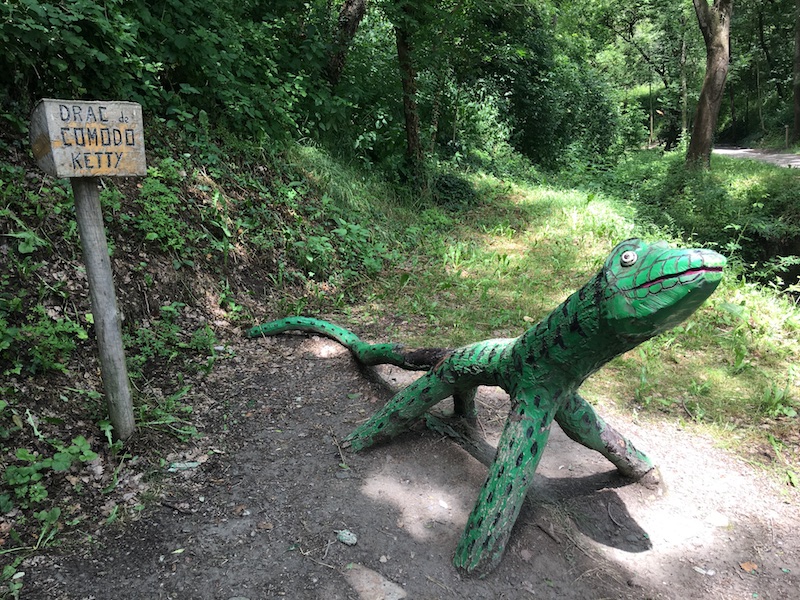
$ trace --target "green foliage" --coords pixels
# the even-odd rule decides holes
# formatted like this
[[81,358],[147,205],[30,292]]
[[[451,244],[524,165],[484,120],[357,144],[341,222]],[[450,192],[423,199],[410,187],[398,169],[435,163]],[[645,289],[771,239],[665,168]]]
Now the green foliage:
[[[149,62],[142,62],[137,44],[138,24],[126,15],[121,0],[111,0],[102,4],[83,0],[68,3],[55,1],[20,0],[16,2],[0,4],[0,40],[7,51],[3,53],[0,65],[4,72],[13,74],[12,86],[5,91],[35,98],[45,96],[49,93],[65,94],[69,97],[87,94],[100,97],[113,93],[127,98],[141,86],[152,85],[159,65]],[[143,80],[134,87],[133,79],[137,76]],[[115,72],[119,74],[118,80],[107,75]]]
[[421,137],[429,157],[437,156],[462,162],[466,159],[495,167],[493,159],[498,154],[508,156],[511,145],[535,162],[551,167],[609,152],[613,144],[632,142],[632,135],[618,135],[619,112],[603,73],[588,66],[593,61],[581,43],[574,43],[575,31],[561,35],[551,27],[551,22],[562,23],[552,7],[504,1],[492,3],[414,3],[408,11],[400,11],[390,2],[380,3],[381,13],[361,23],[356,42],[350,51],[343,81],[335,91],[349,102],[342,111],[349,116],[350,128],[335,127],[319,138],[347,157],[352,152],[371,164],[378,164],[394,175],[401,167],[406,144],[404,115],[402,110],[393,27],[400,22],[412,38]]
[[3,587],[0,590],[8,594],[10,598],[16,600],[20,597],[20,593],[23,587],[22,579],[25,573],[16,569],[22,561],[20,557],[11,564],[5,565],[0,573],[0,583]]
[[300,27],[307,18],[313,23],[319,10],[310,3],[293,12],[285,2],[266,7],[255,3],[224,0],[213,4],[195,1],[159,0],[155,2],[111,0],[103,3],[80,0],[70,2],[24,0],[0,5],[0,40],[6,50],[0,58],[0,68],[13,76],[5,99],[25,103],[34,97],[76,97],[123,98],[138,101],[168,129],[178,129],[201,144],[210,124],[262,138],[282,139],[305,126],[299,119],[311,103],[323,104],[327,97],[313,89],[305,70],[313,66],[312,56],[321,57],[321,42],[310,27]]
[[200,368],[208,369],[213,362],[214,352],[213,348],[216,343],[216,337],[210,327],[206,325],[188,335],[178,321],[185,304],[176,302],[160,307],[160,316],[136,327],[133,332],[123,334],[125,344],[129,374],[132,379],[141,379],[145,373],[160,367],[165,367],[180,359],[186,361],[199,357],[203,361]]
[[[6,592],[16,599],[23,586],[24,572],[16,570],[27,553],[36,551],[52,545],[65,524],[61,521],[62,509],[56,505],[44,507],[49,496],[48,489],[59,476],[94,460],[98,457],[84,436],[78,434],[69,444],[43,435],[29,409],[26,409],[26,420],[33,433],[38,451],[32,451],[25,447],[19,447],[13,452],[4,443],[4,437],[0,435],[0,450],[10,458],[2,473],[2,481],[8,493],[0,493],[0,514],[9,515],[8,523],[32,526],[36,536],[30,545],[25,545],[19,533],[13,528],[6,533],[18,546],[5,547],[1,552],[0,556],[18,554],[15,560],[4,566],[0,578],[0,583]],[[8,405],[0,400],[0,434],[7,430],[2,425]],[[14,430],[19,431],[23,425],[16,410],[11,408],[12,419],[17,425]]]
[[48,495],[44,480],[49,474],[68,471],[75,464],[89,462],[97,458],[84,436],[76,436],[68,446],[57,440],[44,440],[55,452],[50,456],[34,453],[25,448],[17,448],[15,455],[18,464],[8,464],[3,473],[3,479],[14,495],[0,497],[0,506],[6,507],[4,512],[9,512],[14,506],[25,509],[42,504]]
[[86,340],[88,335],[85,329],[77,322],[67,317],[57,318],[51,317],[43,306],[37,305],[30,310],[22,323],[16,326],[10,324],[17,321],[27,295],[23,289],[15,293],[0,291],[0,368],[4,375],[25,373],[34,374],[49,371],[65,371],[67,363],[79,340]]
[[793,383],[790,381],[782,386],[773,382],[763,390],[759,405],[759,411],[771,418],[782,417],[794,418],[798,415],[796,402],[792,397],[792,391]]
[[[41,275],[46,260],[54,251],[50,233],[53,223],[63,218],[69,207],[69,194],[59,183],[32,188],[28,183],[23,169],[7,164],[0,164],[0,300],[0,375],[23,374],[27,375],[53,371],[64,371],[71,355],[80,342],[87,339],[88,334],[75,316],[62,309],[66,298],[65,280],[49,282]],[[58,235],[74,240],[69,231]]]
[[185,254],[191,242],[196,240],[191,239],[189,225],[186,219],[181,218],[181,208],[186,205],[178,196],[175,189],[170,187],[153,172],[142,183],[141,190],[136,199],[140,212],[133,219],[134,227],[144,234],[144,240],[156,243],[163,252],[174,252],[179,256]]
[[593,185],[631,200],[641,218],[685,239],[713,246],[749,266],[751,276],[759,279],[777,281],[776,276],[787,278],[787,273],[793,273],[797,262],[793,256],[800,241],[800,215],[795,200],[800,192],[800,178],[793,169],[783,169],[760,163],[714,156],[714,170],[686,170],[682,153],[661,154],[653,152],[636,154],[624,160],[609,176],[594,179]]
[[200,436],[196,426],[190,419],[194,408],[189,404],[182,402],[181,399],[186,396],[190,389],[187,385],[176,392],[167,396],[149,396],[143,399],[137,407],[137,422],[139,427],[151,429],[169,434],[181,441],[185,442]]
[[[395,259],[397,255],[380,242],[376,242],[370,230],[360,224],[350,222],[339,216],[334,216],[324,227],[314,226],[310,224],[297,232],[303,237],[291,242],[288,248],[295,261],[304,268],[309,278],[329,279],[335,282],[357,281],[361,276],[373,277],[383,269],[385,262]],[[332,210],[330,214],[334,215],[338,211]]]
[[479,200],[471,181],[458,175],[450,173],[444,173],[434,177],[431,187],[431,195],[435,203],[440,206],[453,209],[463,208],[467,208],[473,205]]

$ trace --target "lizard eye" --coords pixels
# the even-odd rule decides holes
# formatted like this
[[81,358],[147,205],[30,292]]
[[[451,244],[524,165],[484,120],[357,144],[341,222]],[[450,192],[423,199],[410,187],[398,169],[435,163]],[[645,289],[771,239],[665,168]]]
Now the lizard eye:
[[620,262],[621,266],[626,267],[631,266],[636,263],[638,257],[635,251],[630,250],[625,252],[621,255]]

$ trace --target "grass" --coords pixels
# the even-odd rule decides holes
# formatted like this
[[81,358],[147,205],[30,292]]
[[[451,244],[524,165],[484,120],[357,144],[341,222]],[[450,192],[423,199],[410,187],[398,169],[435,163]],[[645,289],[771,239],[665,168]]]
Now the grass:
[[641,223],[651,223],[678,238],[713,247],[727,254],[733,254],[746,265],[751,278],[763,281],[777,281],[777,277],[794,278],[792,268],[799,263],[793,255],[800,246],[800,211],[795,200],[800,193],[800,175],[796,170],[777,167],[756,161],[714,156],[712,170],[691,172],[684,169],[682,153],[663,154],[653,151],[639,153],[625,159],[613,170],[579,183],[588,187],[598,188],[618,198],[625,198],[635,207],[637,218]]
[[[404,258],[370,288],[370,301],[351,309],[350,324],[362,331],[370,329],[370,323],[387,317],[406,324],[390,332],[394,339],[415,346],[456,346],[492,337],[514,337],[543,317],[597,270],[610,249],[624,237],[666,238],[679,245],[687,243],[638,217],[635,204],[610,194],[546,185],[511,185],[484,175],[474,176],[475,187],[485,190],[488,199],[466,210],[451,212],[427,209],[392,233],[399,240],[411,234],[420,243],[404,243]],[[798,411],[796,362],[800,356],[797,334],[800,312],[791,297],[749,280],[735,253],[721,285],[709,301],[684,324],[621,357],[595,375],[585,388],[590,399],[612,401],[622,410],[639,412],[652,418],[675,420],[709,431],[744,456],[754,456],[767,447],[777,469],[789,480],[798,470]],[[375,339],[386,339],[385,329]]]

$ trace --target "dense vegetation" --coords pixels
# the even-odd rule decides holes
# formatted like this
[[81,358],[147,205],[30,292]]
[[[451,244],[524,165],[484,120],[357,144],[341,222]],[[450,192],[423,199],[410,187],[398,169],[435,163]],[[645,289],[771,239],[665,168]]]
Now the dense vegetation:
[[[416,344],[455,345],[482,338],[517,335],[590,274],[613,244],[630,234],[714,246],[732,259],[723,287],[692,321],[619,360],[591,385],[591,398],[712,429],[754,461],[768,455],[778,477],[796,487],[798,466],[796,359],[800,311],[796,310],[800,180],[792,170],[715,158],[710,172],[686,169],[683,150],[703,74],[704,48],[689,1],[647,0],[625,8],[611,2],[423,2],[381,0],[365,3],[152,0],[60,1],[13,0],[0,3],[0,369],[0,552],[3,586],[19,595],[18,559],[55,541],[60,530],[90,531],[99,515],[73,506],[114,505],[102,515],[107,523],[142,508],[143,498],[124,501],[113,494],[126,469],[156,474],[167,447],[221,430],[193,412],[191,383],[228,356],[227,347],[251,321],[300,313],[330,315],[370,337],[392,337]],[[28,112],[41,97],[125,99],[141,103],[146,117],[149,170],[145,178],[104,180],[101,195],[120,301],[139,432],[126,445],[114,441],[103,403],[89,301],[69,183],[42,175],[33,162],[27,140]],[[718,126],[719,140],[783,145],[791,114],[794,2],[742,0],[734,8],[732,68]],[[99,460],[107,466],[90,484],[75,476]]]

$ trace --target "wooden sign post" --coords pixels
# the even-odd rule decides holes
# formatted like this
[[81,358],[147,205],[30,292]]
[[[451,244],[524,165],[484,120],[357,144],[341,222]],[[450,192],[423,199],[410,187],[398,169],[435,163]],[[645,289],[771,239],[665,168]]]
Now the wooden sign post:
[[126,439],[134,432],[135,425],[121,331],[121,321],[116,298],[98,191],[98,177],[146,175],[146,168],[142,114],[140,105],[128,102],[81,101],[43,99],[36,105],[31,116],[30,137],[33,153],[39,167],[51,176],[71,179],[75,202],[76,217],[90,290],[93,320],[96,328],[102,375],[110,418],[116,439]]

